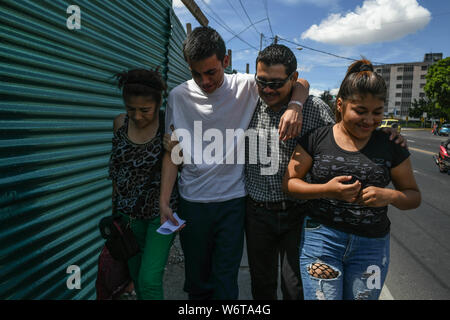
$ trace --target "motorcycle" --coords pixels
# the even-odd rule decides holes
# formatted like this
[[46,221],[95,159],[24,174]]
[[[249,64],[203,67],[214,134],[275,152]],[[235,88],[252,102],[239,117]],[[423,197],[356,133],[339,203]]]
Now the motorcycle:
[[434,159],[436,164],[438,165],[440,172],[447,172],[450,176],[450,158],[449,151],[446,147],[445,143],[443,141],[440,146],[439,154],[433,156]]

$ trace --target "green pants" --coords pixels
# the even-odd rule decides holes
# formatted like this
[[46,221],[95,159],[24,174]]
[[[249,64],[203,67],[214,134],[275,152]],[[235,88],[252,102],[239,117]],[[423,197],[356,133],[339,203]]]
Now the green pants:
[[163,287],[163,278],[164,270],[168,257],[170,248],[174,238],[174,234],[166,235],[159,234],[155,231],[160,227],[160,218],[158,217],[151,220],[146,220],[130,219],[129,216],[122,214],[124,220],[127,224],[131,220],[130,227],[141,249],[141,252],[129,260],[128,264],[131,277],[134,283],[136,293],[139,300],[164,300]]

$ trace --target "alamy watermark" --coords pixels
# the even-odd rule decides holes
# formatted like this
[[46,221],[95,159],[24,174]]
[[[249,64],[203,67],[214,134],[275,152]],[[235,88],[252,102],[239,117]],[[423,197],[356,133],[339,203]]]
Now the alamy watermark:
[[81,270],[79,266],[75,265],[71,265],[67,267],[66,272],[68,274],[70,274],[66,282],[66,285],[69,290],[77,289],[81,289]]
[[375,265],[372,265],[368,267],[366,272],[367,274],[371,274],[368,278],[366,282],[368,290],[369,289],[381,289],[381,270],[379,266]]
[[[182,163],[186,164],[207,165],[215,164],[219,165],[246,164],[246,146],[245,140],[247,137],[249,144],[248,157],[249,164],[258,164],[258,159],[261,166],[261,175],[273,175],[277,173],[279,169],[279,157],[280,143],[278,131],[275,129],[270,130],[268,135],[264,130],[249,129],[245,131],[242,129],[225,129],[225,137],[221,130],[214,128],[210,128],[203,132],[202,121],[194,121],[194,129],[192,133],[186,129],[177,129],[172,133],[171,140],[181,142],[172,149],[171,158],[174,164],[179,165]],[[268,146],[270,146],[270,152],[268,152]]]
[[75,5],[71,5],[67,7],[66,13],[71,15],[66,19],[66,25],[69,30],[77,30],[81,29],[81,11],[79,6]]

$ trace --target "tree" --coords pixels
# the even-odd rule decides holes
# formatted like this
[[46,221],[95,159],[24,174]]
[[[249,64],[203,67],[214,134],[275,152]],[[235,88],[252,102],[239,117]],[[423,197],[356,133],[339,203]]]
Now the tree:
[[425,100],[422,98],[420,98],[418,102],[415,98],[414,101],[413,100],[412,105],[408,112],[410,117],[417,118],[423,117],[422,116],[424,112],[428,112],[429,107],[428,106],[429,103]]
[[424,88],[424,90],[427,96],[436,109],[440,109],[441,113],[446,115],[447,119],[450,119],[450,56],[434,64],[429,68],[428,73],[426,77],[427,82]]
[[415,118],[421,118],[424,112],[428,113],[427,114],[427,118],[430,119],[436,119],[445,118],[446,114],[444,113],[442,108],[436,108],[434,103],[426,99],[421,98],[417,101],[415,98],[413,102],[412,101],[412,106],[409,110],[409,116]]
[[334,113],[335,110],[335,100],[333,96],[333,95],[330,94],[330,91],[326,90],[320,95],[320,99],[322,99],[330,108]]

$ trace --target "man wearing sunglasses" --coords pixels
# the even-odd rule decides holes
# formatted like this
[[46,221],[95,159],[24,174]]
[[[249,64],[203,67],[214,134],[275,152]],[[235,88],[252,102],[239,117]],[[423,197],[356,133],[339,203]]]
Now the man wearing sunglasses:
[[[252,295],[255,300],[277,300],[278,263],[281,262],[281,286],[283,299],[292,300],[302,299],[303,295],[299,270],[299,251],[300,233],[304,212],[302,202],[289,197],[281,191],[282,179],[292,153],[296,145],[296,138],[278,142],[278,148],[273,148],[273,142],[267,144],[267,153],[274,159],[273,153],[278,153],[278,171],[271,175],[263,175],[261,169],[268,165],[261,163],[259,155],[261,144],[246,146],[246,163],[245,168],[246,188],[248,193],[245,226],[248,256],[251,278]],[[250,123],[249,128],[257,131],[260,136],[270,137],[272,131],[278,129],[279,119],[287,109],[287,105],[291,102],[292,89],[298,78],[296,57],[290,49],[283,45],[273,44],[261,51],[257,57],[255,78],[260,98]],[[334,117],[328,105],[318,98],[309,95],[303,107],[303,122],[300,136],[312,129],[329,124],[334,123]],[[256,142],[249,139],[247,143],[251,144]],[[251,153],[247,150],[258,150]],[[293,103],[302,104],[296,101]]]
[[[281,187],[284,174],[296,144],[296,137],[278,142],[275,149],[273,142],[267,143],[263,151],[270,155],[273,162],[275,152],[279,170],[274,174],[262,174],[267,165],[260,162],[260,150],[261,144],[250,139],[246,147],[245,182],[248,195],[247,202],[245,228],[253,298],[257,300],[277,300],[278,261],[281,261],[281,286],[283,299],[302,299],[303,295],[299,271],[299,247],[301,226],[305,212],[305,201],[291,198],[282,192]],[[261,51],[256,60],[256,71],[255,78],[260,98],[250,123],[249,130],[254,130],[267,141],[273,131],[277,130],[280,117],[286,112],[288,104],[296,103],[302,106],[303,122],[299,137],[316,128],[334,123],[335,118],[329,106],[320,99],[311,95],[307,99],[304,105],[292,98],[292,89],[298,78],[296,57],[290,49],[283,45],[273,44]],[[383,130],[391,135],[391,139],[396,139],[396,143],[406,146],[405,139],[394,130]]]

